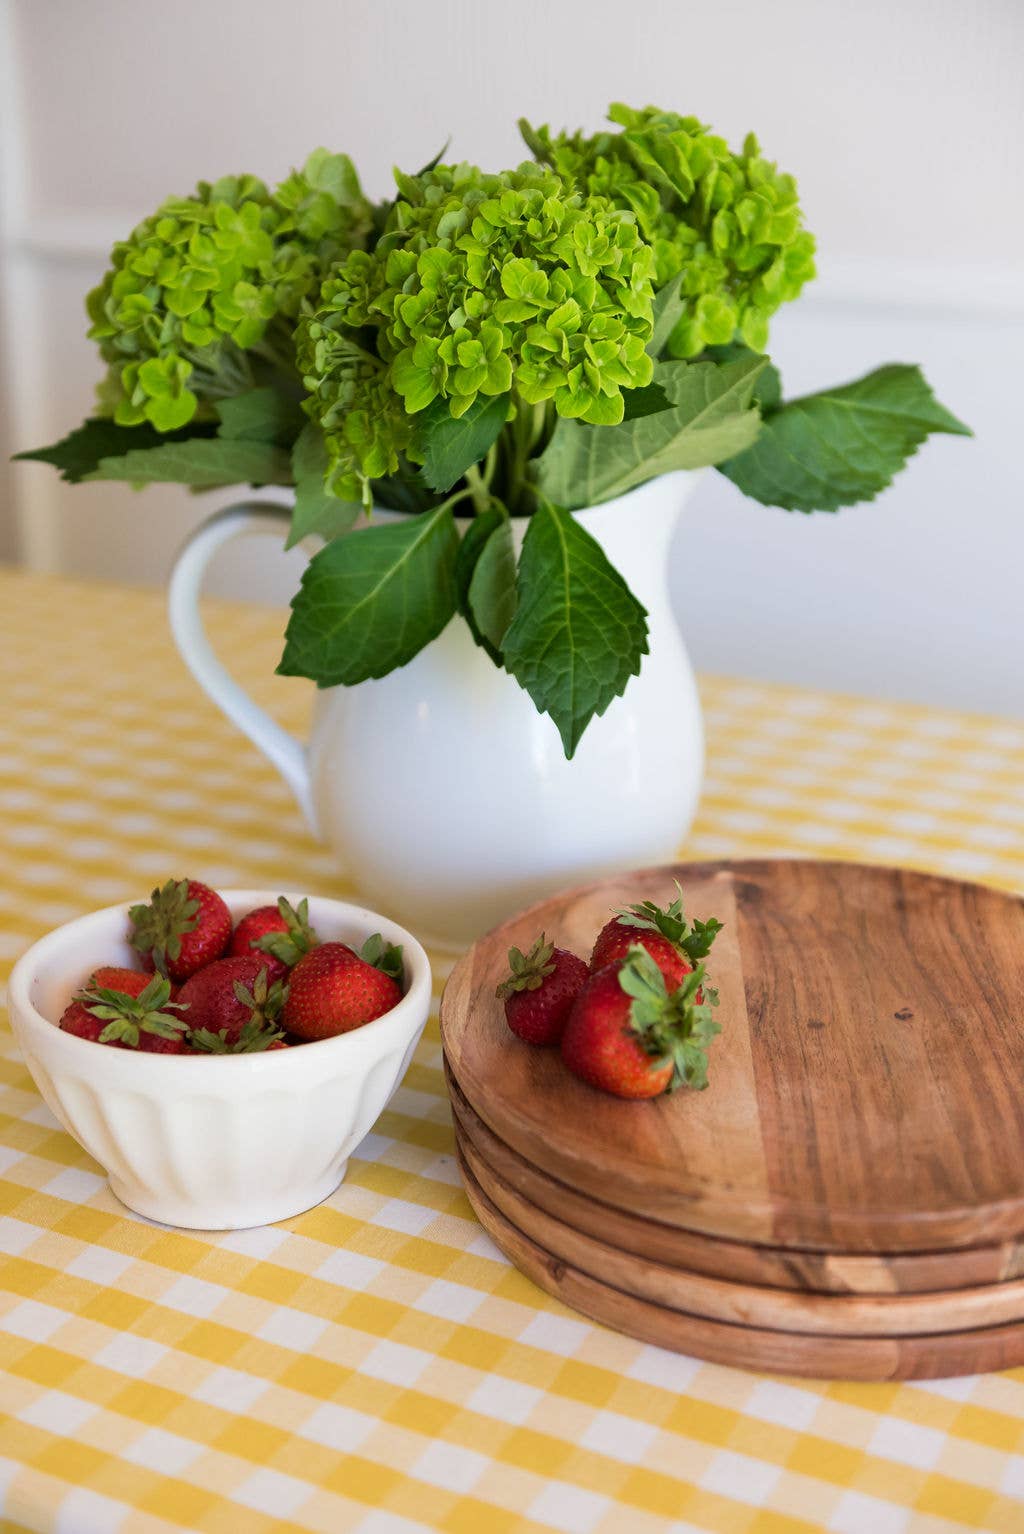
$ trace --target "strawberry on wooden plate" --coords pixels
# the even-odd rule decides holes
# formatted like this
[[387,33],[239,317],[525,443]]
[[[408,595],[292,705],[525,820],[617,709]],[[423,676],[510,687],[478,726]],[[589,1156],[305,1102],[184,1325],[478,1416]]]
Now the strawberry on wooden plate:
[[650,900],[623,909],[605,924],[598,936],[591,957],[591,970],[596,971],[613,962],[625,959],[630,949],[638,944],[649,952],[668,982],[678,983],[707,955],[722,925],[716,918],[690,923],[685,916],[681,890],[677,882],[677,898],[664,909]]
[[710,1014],[718,995],[702,983],[706,975],[702,964],[679,981],[666,979],[652,955],[638,943],[624,957],[594,972],[573,1005],[561,1042],[562,1059],[570,1070],[591,1085],[622,1098],[647,1099],[683,1085],[702,1090],[707,1084],[707,1047],[720,1030]]
[[586,963],[568,950],[555,947],[543,932],[525,955],[517,946],[508,949],[509,974],[497,987],[496,996],[504,1002],[505,1016],[511,1030],[526,1042],[538,1045],[554,1044],[560,1038],[574,1000],[588,980],[589,972]]

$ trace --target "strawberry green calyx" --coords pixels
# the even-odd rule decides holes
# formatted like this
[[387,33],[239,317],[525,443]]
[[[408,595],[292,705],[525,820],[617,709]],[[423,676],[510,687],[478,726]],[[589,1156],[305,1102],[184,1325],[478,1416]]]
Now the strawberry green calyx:
[[234,994],[237,1000],[251,1011],[249,1022],[263,1026],[275,1024],[283,1008],[288,995],[288,986],[277,981],[270,985],[266,968],[259,971],[249,990],[242,981],[236,980],[233,985]]
[[153,890],[150,905],[137,904],[130,907],[129,915],[132,926],[130,944],[142,955],[150,955],[157,972],[166,974],[168,958],[175,960],[180,956],[182,936],[196,928],[199,920],[200,902],[189,894],[189,880],[168,880],[163,887]]
[[509,974],[496,989],[496,998],[503,1000],[518,992],[537,990],[555,970],[554,945],[546,939],[546,934],[542,932],[525,955],[516,947],[511,947],[508,952]]
[[214,1054],[229,1054],[262,1052],[285,1037],[283,1031],[260,1020],[254,1015],[242,1028],[236,1040],[228,1043],[227,1030],[223,1029],[216,1033],[206,1029],[194,1030],[189,1036],[189,1044],[195,1051]]
[[386,942],[380,933],[375,933],[366,940],[358,953],[360,958],[393,980],[400,982],[403,977],[403,968],[402,945],[395,945]]
[[284,896],[279,896],[277,903],[278,912],[287,925],[287,932],[268,932],[252,942],[251,947],[275,957],[290,968],[306,953],[319,942],[318,934],[310,925],[308,917],[308,899],[303,898],[295,909]]
[[102,1043],[121,1042],[131,1047],[138,1047],[140,1033],[148,1033],[174,1040],[187,1026],[185,1019],[173,1016],[167,1009],[187,1010],[187,1004],[170,1002],[170,982],[157,973],[136,998],[124,992],[102,987],[84,989],[76,997],[90,1014],[106,1024],[98,1039]]
[[285,1036],[277,1024],[288,995],[288,987],[279,981],[269,984],[266,968],[259,971],[250,989],[241,981],[236,980],[233,985],[234,994],[239,1003],[250,1011],[250,1015],[235,1039],[228,1043],[228,1030],[195,1029],[190,1033],[189,1042],[192,1048],[209,1053],[242,1053],[262,1051]]
[[628,1024],[641,1046],[655,1061],[673,1063],[673,1074],[667,1090],[671,1092],[684,1085],[701,1091],[707,1087],[707,1048],[721,1030],[711,1014],[718,1001],[717,993],[706,984],[704,965],[698,965],[673,992],[668,991],[661,970],[641,945],[634,945],[618,973],[619,985],[632,1000]]
[[715,939],[723,924],[713,917],[704,922],[695,919],[691,924],[685,916],[681,886],[675,881],[677,898],[664,909],[650,900],[629,907],[617,913],[620,923],[641,929],[657,931],[683,952],[694,966],[707,956]]

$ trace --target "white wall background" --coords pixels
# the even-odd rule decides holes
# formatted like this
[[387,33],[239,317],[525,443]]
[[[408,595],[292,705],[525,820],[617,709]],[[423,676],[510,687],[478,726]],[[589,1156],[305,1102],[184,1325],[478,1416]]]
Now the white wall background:
[[[976,428],[976,440],[933,440],[877,503],[811,519],[758,507],[710,473],[675,544],[672,581],[693,657],[702,668],[1024,716],[1022,675],[1024,519],[1018,360],[1024,339],[1023,6],[1018,0],[698,0],[518,0],[307,0],[295,6],[248,0],[0,0],[0,342],[4,355],[0,448],[51,441],[88,412],[98,366],[84,332],[82,295],[100,276],[109,244],[168,193],[229,170],[251,169],[273,182],[320,142],[352,153],[372,194],[385,193],[392,163],[415,168],[452,135],[452,152],[496,167],[522,158],[515,117],[596,128],[612,98],[699,113],[734,142],[754,126],[770,155],[798,175],[809,224],[819,236],[819,283],[777,320],[772,348],[792,392],[846,379],[884,360],[921,361],[942,400]],[[180,539],[218,501],[173,489],[65,486],[42,465],[0,468],[0,556],[83,575],[161,582]],[[282,600],[295,587],[298,564],[257,545],[218,567],[220,590]]]

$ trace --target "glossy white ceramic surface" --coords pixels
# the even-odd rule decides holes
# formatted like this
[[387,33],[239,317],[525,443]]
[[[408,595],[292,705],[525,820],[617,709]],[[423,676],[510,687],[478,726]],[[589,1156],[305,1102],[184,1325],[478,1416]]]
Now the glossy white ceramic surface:
[[[567,761],[556,729],[508,674],[497,669],[474,642],[459,618],[408,664],[382,679],[318,693],[311,739],[306,752],[243,694],[211,652],[197,612],[202,571],[215,549],[238,532],[277,530],[272,508],[236,507],[211,520],[186,547],[172,577],[169,614],[179,648],[200,684],[282,771],[315,829],[368,900],[387,907],[433,941],[460,948],[515,909],[563,885],[623,868],[674,858],[695,812],[703,771],[703,731],[695,679],[669,604],[666,575],[668,544],[697,475],[678,473],[657,479],[616,500],[576,514],[648,610],[650,652],[620,698],[590,723],[572,761]],[[515,535],[521,540],[527,523],[516,518]]]
[[[293,1216],[325,1199],[343,1179],[349,1157],[366,1135],[403,1077],[428,1015],[432,990],[429,960],[416,939],[396,923],[363,908],[311,895],[309,915],[321,938],[359,944],[374,931],[403,946],[405,994],[398,1007],[364,1027],[328,1040],[265,1053],[230,1056],[173,1056],[112,1049],[61,1031],[57,1025],[68,1000],[99,963],[134,965],[125,904],[100,910],[58,928],[34,944],[16,965],[9,983],[9,1009],[15,1036],[45,1102],[64,1127],[106,1169],[114,1193],[131,1209],[169,1225],[214,1229],[261,1225]],[[276,900],[279,891],[221,891],[234,917]]]

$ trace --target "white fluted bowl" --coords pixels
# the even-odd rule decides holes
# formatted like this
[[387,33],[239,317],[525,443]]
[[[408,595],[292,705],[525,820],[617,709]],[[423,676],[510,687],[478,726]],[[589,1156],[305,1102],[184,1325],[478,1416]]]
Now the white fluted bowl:
[[[357,906],[311,895],[309,917],[322,940],[341,940],[358,947],[375,931],[404,948],[404,996],[389,1013],[347,1034],[279,1051],[229,1056],[168,1055],[113,1049],[59,1030],[59,1018],[75,992],[99,964],[135,966],[137,957],[127,943],[127,905],[102,909],[59,927],[34,944],[16,964],[8,988],[12,1027],[29,1069],[48,1107],[68,1132],[105,1168],[115,1196],[136,1212],[167,1224],[202,1229],[246,1228],[291,1217],[323,1201],[343,1180],[349,1157],[373,1126],[403,1077],[428,1016],[431,997],[430,963],[418,940],[392,920]],[[220,891],[235,920],[257,906],[275,903],[280,890]]]

